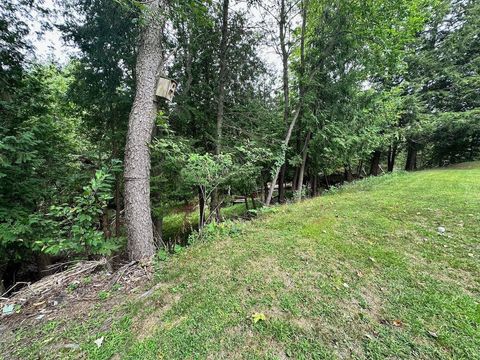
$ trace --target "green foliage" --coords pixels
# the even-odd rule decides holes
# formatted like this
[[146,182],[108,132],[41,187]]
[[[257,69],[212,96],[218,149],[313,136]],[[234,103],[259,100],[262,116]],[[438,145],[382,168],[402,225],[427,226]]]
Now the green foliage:
[[30,256],[33,242],[42,231],[44,214],[56,196],[64,194],[65,189],[76,187],[84,175],[78,172],[80,168],[73,155],[83,149],[82,137],[78,132],[78,120],[71,116],[72,106],[64,99],[70,79],[68,70],[59,70],[53,66],[35,66],[23,75],[12,96],[1,103],[4,107],[0,135],[0,261],[17,260]]
[[210,241],[227,236],[231,236],[234,237],[242,233],[242,226],[237,222],[231,220],[227,220],[220,223],[215,222],[211,222],[204,226],[201,231],[193,232],[189,235],[188,240],[188,244],[192,245],[201,242],[206,241]]
[[186,164],[182,170],[182,175],[184,178],[186,183],[192,186],[200,186],[204,187],[208,198],[214,189],[227,182],[231,175],[231,171],[233,167],[233,160],[229,154],[214,155],[208,154],[198,154],[194,153],[189,155]]
[[87,186],[84,187],[82,193],[74,198],[72,204],[52,205],[45,221],[45,225],[49,230],[50,236],[35,242],[35,249],[45,253],[57,255],[63,253],[94,255],[109,255],[120,247],[117,239],[106,239],[99,225],[99,221],[109,202],[112,198],[112,189],[115,177],[113,173],[119,170],[118,163],[114,161],[112,168],[108,169],[97,170],[94,177]]

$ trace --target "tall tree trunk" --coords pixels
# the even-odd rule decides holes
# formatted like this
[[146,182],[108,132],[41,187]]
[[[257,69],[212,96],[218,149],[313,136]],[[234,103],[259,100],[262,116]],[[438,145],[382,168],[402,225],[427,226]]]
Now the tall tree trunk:
[[416,169],[417,165],[417,149],[416,144],[412,141],[408,141],[407,144],[407,156],[405,170],[408,171],[412,171]]
[[[277,166],[271,185],[269,189],[266,201],[266,206],[269,206],[272,198],[275,185],[276,184],[280,173],[281,165]],[[300,108],[298,108],[291,122],[284,141],[284,148],[288,147],[289,142],[291,137],[292,131],[298,118]]]
[[268,183],[269,182],[264,182],[262,193],[263,195],[262,199],[264,203],[266,203],[268,195],[269,190]]
[[198,188],[199,194],[199,229],[200,231],[203,227],[205,223],[205,189],[203,186],[199,186]]
[[380,171],[380,167],[381,151],[377,150],[375,150],[372,156],[371,163],[370,171],[370,175],[377,176],[379,175]]
[[[282,56],[284,104],[284,120],[285,124],[288,124],[289,114],[289,88],[288,65],[288,60],[289,56],[286,45],[287,13],[285,5],[285,0],[281,0],[281,5],[279,26],[280,34],[280,45]],[[303,79],[301,79],[299,89],[299,102],[298,107],[291,121],[284,140],[284,152],[288,147],[293,130],[303,108],[304,92]],[[306,11],[308,4],[308,0],[303,1],[303,16],[301,42],[301,64],[302,72],[304,69],[304,52],[306,20]],[[277,165],[268,194],[265,204],[269,207],[273,195],[273,191],[279,175],[281,165]]]
[[303,150],[302,163],[299,170],[299,174],[297,182],[296,195],[297,199],[295,200],[301,200],[301,194],[303,187],[303,181],[305,170],[307,160],[308,148],[309,143],[311,138],[311,133],[309,130],[306,136]]
[[285,203],[285,181],[286,165],[286,161],[282,166],[279,179],[278,182],[278,203]]
[[395,161],[397,153],[398,145],[396,144],[394,144],[389,146],[388,159],[388,166],[387,171],[389,172],[393,172],[395,164]]
[[128,241],[128,252],[131,260],[137,260],[153,256],[155,251],[150,203],[150,154],[149,147],[157,111],[155,92],[162,61],[162,29],[164,25],[164,16],[161,12],[164,8],[164,0],[153,0],[144,3],[145,9],[143,13],[146,21],[139,43],[136,68],[136,93],[129,119],[128,131],[125,152],[125,168],[124,172],[125,184],[125,216]]
[[[223,0],[222,13],[222,24],[220,48],[219,49],[220,54],[219,58],[220,66],[219,75],[217,115],[216,124],[216,134],[215,155],[221,155],[221,148],[223,127],[224,107],[226,73],[226,57],[228,37],[228,24],[229,4],[229,0]],[[211,207],[211,211],[215,213],[215,221],[220,222],[219,191],[218,187],[212,192]]]
[[[287,49],[286,39],[287,23],[287,12],[285,0],[280,0],[280,8],[279,35],[282,63],[282,80],[284,105],[283,118],[285,125],[288,126],[289,112],[289,87],[288,64],[289,55]],[[274,189],[278,179],[281,170],[285,162],[282,164],[277,166],[267,197],[266,204],[268,206],[270,205]],[[284,142],[286,150],[288,146],[293,129],[295,124],[292,120]],[[279,183],[279,190],[282,185]],[[285,157],[285,152],[282,157]]]
[[297,187],[298,182],[299,170],[300,170],[298,165],[294,170],[294,176],[292,180],[292,190],[295,191]]
[[282,60],[282,71],[283,89],[284,107],[283,116],[284,122],[286,126],[288,125],[289,113],[289,87],[288,64],[289,54],[287,50],[286,36],[287,28],[287,12],[286,7],[285,0],[281,0],[280,7],[281,5],[280,12],[279,31],[280,45]]

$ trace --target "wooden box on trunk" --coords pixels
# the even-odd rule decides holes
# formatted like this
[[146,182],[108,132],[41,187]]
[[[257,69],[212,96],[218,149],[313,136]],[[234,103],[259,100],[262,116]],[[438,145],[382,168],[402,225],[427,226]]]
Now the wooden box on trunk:
[[166,99],[169,101],[172,101],[174,96],[177,85],[177,83],[173,80],[161,77],[160,77],[157,85],[156,96],[159,97]]

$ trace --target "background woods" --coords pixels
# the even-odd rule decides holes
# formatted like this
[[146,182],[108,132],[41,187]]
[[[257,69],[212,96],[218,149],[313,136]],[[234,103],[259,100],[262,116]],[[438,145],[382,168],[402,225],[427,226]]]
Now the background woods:
[[[54,10],[37,1],[5,0],[0,5],[0,278],[5,289],[21,279],[38,279],[46,274],[50,263],[72,259],[119,255],[136,260],[154,255],[157,250],[174,251],[177,245],[188,245],[191,231],[201,235],[204,226],[234,217],[253,216],[263,204],[282,203],[316,195],[341,182],[403,169],[408,171],[480,158],[480,36],[480,5],[478,1],[431,0],[387,1],[314,0],[216,1],[149,1],[69,0],[56,7],[57,21],[51,21]],[[32,11],[42,15],[42,31],[54,26],[76,51],[61,65],[36,59],[28,19]],[[177,80],[178,88],[172,103],[154,96],[159,76]]]

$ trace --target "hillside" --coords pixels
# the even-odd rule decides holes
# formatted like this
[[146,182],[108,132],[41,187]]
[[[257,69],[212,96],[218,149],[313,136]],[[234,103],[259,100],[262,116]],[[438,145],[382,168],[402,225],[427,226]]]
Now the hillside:
[[[2,334],[0,358],[35,359],[39,358],[138,359],[307,359],[353,358],[480,359],[480,163],[472,166],[389,175],[364,180],[299,204],[279,207],[250,222],[223,225],[205,240],[158,264],[153,292],[141,297],[124,297],[121,291],[111,294],[117,305],[105,307],[100,300],[82,313],[56,320],[39,322],[38,326],[20,326],[15,332]],[[93,341],[102,338],[103,342],[98,346]]]

